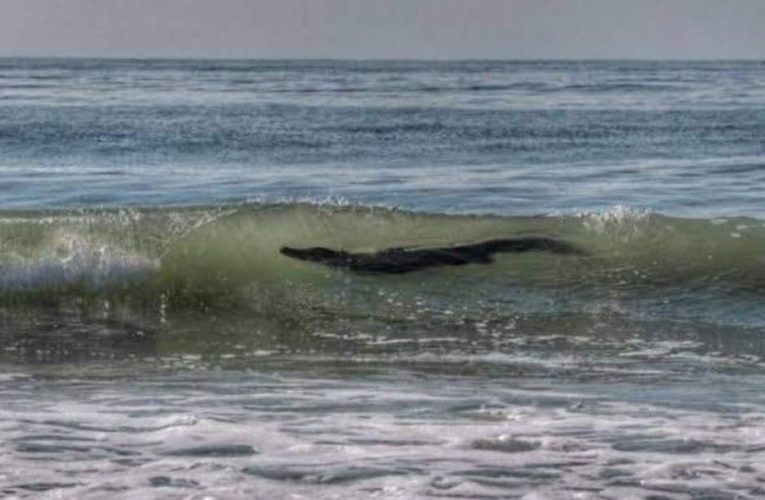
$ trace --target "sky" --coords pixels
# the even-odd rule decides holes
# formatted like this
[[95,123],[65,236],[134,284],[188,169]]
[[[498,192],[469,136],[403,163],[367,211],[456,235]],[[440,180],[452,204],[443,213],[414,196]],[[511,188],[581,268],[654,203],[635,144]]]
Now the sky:
[[538,59],[625,58],[660,59],[765,59],[765,0],[0,0],[0,56],[184,57],[243,58],[466,59]]

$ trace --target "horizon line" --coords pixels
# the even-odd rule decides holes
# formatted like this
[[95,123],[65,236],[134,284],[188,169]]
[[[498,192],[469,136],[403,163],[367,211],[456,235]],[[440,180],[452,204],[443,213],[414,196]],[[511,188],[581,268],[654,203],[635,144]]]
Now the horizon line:
[[0,54],[0,60],[99,60],[132,61],[146,60],[167,61],[192,60],[201,61],[257,61],[270,62],[283,61],[306,62],[617,62],[621,61],[638,62],[765,62],[765,57],[739,57],[735,58],[677,57],[656,58],[638,57],[548,57],[526,58],[522,57],[510,58],[488,57],[452,58],[398,57],[372,57],[366,58],[337,56],[333,57],[271,57],[192,55],[91,55],[76,54],[66,55],[61,54],[53,55],[8,55]]

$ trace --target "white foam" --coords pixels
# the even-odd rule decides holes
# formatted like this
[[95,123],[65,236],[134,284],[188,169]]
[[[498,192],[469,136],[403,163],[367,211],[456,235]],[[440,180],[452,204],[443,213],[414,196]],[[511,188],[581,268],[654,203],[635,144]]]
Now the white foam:
[[16,258],[0,269],[0,290],[34,290],[49,287],[57,287],[69,285],[84,285],[91,288],[98,289],[108,285],[124,281],[142,279],[158,268],[158,261],[139,255],[133,254],[116,246],[96,241],[73,232],[59,231],[42,254],[34,258]]
[[[763,472],[765,407],[752,404],[752,412],[717,412],[684,406],[682,397],[668,405],[647,401],[636,393],[591,386],[592,394],[564,385],[521,389],[515,380],[428,377],[369,380],[290,377],[258,377],[221,373],[183,382],[159,378],[108,385],[77,381],[73,384],[39,385],[33,394],[22,388],[13,393],[13,404],[0,408],[0,487],[13,492],[21,485],[46,483],[73,484],[51,490],[48,495],[71,498],[101,498],[108,488],[124,488],[125,498],[159,498],[194,495],[198,498],[247,498],[267,496],[301,498],[428,498],[435,495],[502,496],[526,492],[526,498],[569,498],[577,492],[598,492],[601,497],[640,497],[665,491],[708,493],[713,496],[756,491]],[[55,466],[40,468],[40,458]]]

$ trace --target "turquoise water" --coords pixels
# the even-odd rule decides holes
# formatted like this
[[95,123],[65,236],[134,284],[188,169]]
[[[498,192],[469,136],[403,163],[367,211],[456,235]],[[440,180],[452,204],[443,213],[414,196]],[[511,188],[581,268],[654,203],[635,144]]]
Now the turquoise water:
[[[124,498],[758,498],[765,490],[765,400],[761,392],[765,351],[765,65],[761,62],[403,62],[0,59],[0,495],[11,497]],[[401,275],[366,275],[290,259],[279,252],[280,247],[323,247],[369,253],[393,247],[430,248],[516,237],[556,238],[583,250],[573,256],[542,252],[496,255],[492,263],[439,267]]]

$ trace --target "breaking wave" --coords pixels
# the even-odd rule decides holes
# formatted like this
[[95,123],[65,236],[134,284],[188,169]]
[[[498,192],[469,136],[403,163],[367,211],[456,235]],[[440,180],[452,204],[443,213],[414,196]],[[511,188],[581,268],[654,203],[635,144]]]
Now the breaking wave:
[[[6,212],[0,216],[0,299],[4,304],[61,303],[112,300],[158,308],[212,310],[236,309],[249,310],[266,300],[284,315],[330,303],[344,313],[377,310],[381,302],[407,310],[422,303],[443,311],[476,307],[485,315],[490,309],[511,313],[535,311],[656,311],[671,302],[673,314],[702,315],[759,324],[764,314],[759,304],[765,291],[765,224],[753,218],[684,219],[618,207],[600,211],[529,217],[417,213],[388,208],[331,204],[283,203],[180,208],[38,212]],[[282,256],[279,247],[325,247],[365,253],[391,247],[430,247],[522,236],[549,237],[567,241],[584,250],[584,255],[498,254],[492,264],[433,268],[401,276],[362,276]]]

